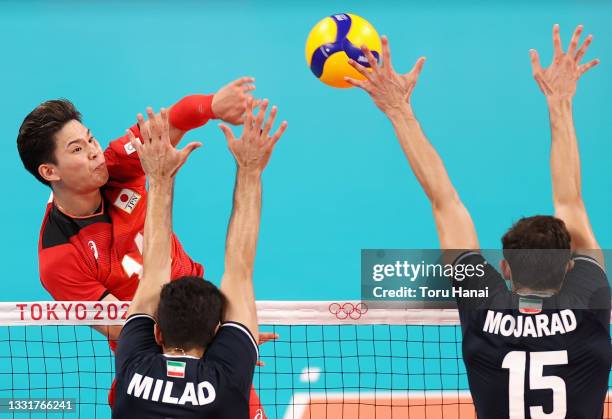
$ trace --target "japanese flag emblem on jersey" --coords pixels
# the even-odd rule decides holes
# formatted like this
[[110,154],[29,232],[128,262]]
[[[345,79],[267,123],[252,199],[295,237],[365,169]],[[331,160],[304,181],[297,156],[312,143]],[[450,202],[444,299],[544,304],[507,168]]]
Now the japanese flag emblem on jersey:
[[115,206],[131,215],[138,202],[141,198],[141,195],[130,189],[122,189],[118,195],[114,203]]

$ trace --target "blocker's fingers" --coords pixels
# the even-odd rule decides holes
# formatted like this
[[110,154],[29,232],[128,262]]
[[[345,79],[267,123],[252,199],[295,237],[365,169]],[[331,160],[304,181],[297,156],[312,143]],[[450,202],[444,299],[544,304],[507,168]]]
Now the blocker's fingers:
[[541,72],[542,70],[539,55],[535,49],[532,49],[529,51],[533,75],[535,75]]
[[581,76],[583,74],[600,63],[600,61],[599,59],[595,59],[585,64],[579,66],[579,72]]
[[255,78],[254,77],[244,76],[246,77],[242,77],[232,82],[232,84],[236,85],[237,86],[242,86],[242,85],[255,82]]
[[152,137],[152,140],[158,138],[156,137],[161,137],[161,130],[160,123],[152,108],[151,107],[147,107],[146,111],[150,128],[150,133]]
[[244,128],[243,134],[249,133],[252,128],[254,118],[253,115],[253,98],[249,96],[247,99],[246,108],[245,113]]
[[572,36],[568,49],[567,53],[570,55],[573,55],[577,49],[579,40],[583,29],[583,25],[578,25],[575,30]]
[[169,117],[169,113],[165,108],[161,108],[160,111],[160,116],[162,133],[162,137],[169,145],[170,143],[170,137],[169,133],[170,129]]
[[258,132],[262,130],[261,129],[267,109],[269,103],[268,99],[264,99],[262,102],[256,117],[255,120],[255,124],[254,128],[255,128],[257,133]]
[[143,116],[141,113],[137,114],[137,121],[141,134],[142,138],[145,143],[150,143],[151,141],[151,137],[149,124],[145,121]]
[[275,340],[279,338],[281,336],[277,334],[272,332],[260,332],[258,341],[258,345],[261,345],[271,340]]
[[369,48],[365,45],[364,44],[361,48],[362,53],[364,54],[367,60],[369,65],[372,70],[374,70],[378,68],[378,64],[377,60],[372,53]]
[[423,68],[424,64],[426,60],[426,57],[420,57],[417,61],[412,69],[409,74],[413,76],[415,80],[418,79],[419,76]]
[[576,54],[575,58],[575,62],[578,63],[582,60],[588,49],[588,48],[592,42],[593,38],[593,36],[589,35],[585,40],[580,48]]
[[345,75],[344,80],[348,83],[352,85],[352,86],[360,88],[369,93],[371,92],[370,86],[367,81],[359,80],[346,76]]
[[381,40],[382,44],[382,56],[383,58],[382,67],[391,69],[392,68],[391,59],[390,48],[389,44],[388,39],[386,36],[382,36]]
[[274,145],[281,137],[285,131],[288,125],[287,121],[283,121],[271,139],[272,145]]
[[261,105],[262,101],[261,99],[253,99],[253,110],[257,109],[260,105]]
[[554,57],[555,59],[560,58],[563,54],[562,44],[560,36],[560,28],[558,24],[553,25],[553,39],[554,53]]
[[247,93],[256,90],[256,86],[253,84],[247,84],[242,87],[243,91],[243,93]]
[[129,129],[127,129],[126,132],[130,141],[131,145],[135,148],[139,156],[141,155],[142,151],[142,144],[139,139],[134,136],[133,132]]
[[[370,71],[365,67],[359,63],[351,59],[349,59],[349,64],[368,80],[371,80],[372,75]],[[346,76],[345,79],[347,78]]]
[[265,124],[262,132],[262,136],[264,139],[267,138],[272,128],[277,114],[277,110],[278,110],[276,106],[273,106],[269,115],[268,119]]
[[236,139],[235,138],[232,130],[227,125],[223,124],[219,124],[219,127],[224,134],[227,142],[228,142],[228,144]]
[[192,142],[186,145],[180,152],[184,160],[185,159],[186,160],[193,151],[198,148],[202,146],[202,144],[203,143],[195,141],[197,142]]

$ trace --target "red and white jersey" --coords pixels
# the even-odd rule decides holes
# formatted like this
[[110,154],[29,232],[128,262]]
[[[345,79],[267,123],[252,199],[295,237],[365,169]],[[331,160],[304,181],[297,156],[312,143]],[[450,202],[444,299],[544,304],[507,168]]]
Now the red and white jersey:
[[[101,189],[103,200],[102,205],[95,214],[84,217],[74,217],[64,213],[49,199],[39,236],[39,268],[41,281],[46,290],[57,300],[81,301],[100,300],[110,293],[120,300],[131,300],[136,290],[142,269],[143,233],[147,203],[146,179],[136,151],[126,135],[112,142],[104,152],[110,180]],[[172,239],[172,279],[184,276],[203,276],[203,267],[194,261],[186,254],[174,233]],[[131,128],[136,137],[140,135],[137,125]]]

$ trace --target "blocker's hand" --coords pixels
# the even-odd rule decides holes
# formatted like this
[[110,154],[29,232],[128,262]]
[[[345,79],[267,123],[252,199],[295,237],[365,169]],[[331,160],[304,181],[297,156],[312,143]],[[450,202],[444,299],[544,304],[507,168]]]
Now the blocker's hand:
[[231,129],[224,124],[220,124],[220,128],[224,133],[230,150],[234,156],[237,164],[240,169],[261,173],[267,165],[276,142],[281,138],[287,126],[287,122],[283,121],[275,133],[270,137],[270,132],[273,126],[277,112],[277,107],[273,106],[268,119],[264,126],[264,120],[268,105],[268,101],[266,98],[261,104],[258,112],[255,116],[253,113],[256,104],[250,96],[247,100],[246,111],[243,133],[239,140],[235,138]]
[[256,88],[254,84],[255,79],[251,77],[243,77],[228,84],[220,89],[214,96],[212,102],[212,110],[216,117],[228,123],[236,125],[242,124],[244,120],[248,98],[252,98],[251,93]]
[[580,64],[593,38],[592,34],[587,37],[579,49],[577,49],[579,40],[583,30],[583,26],[579,25],[575,30],[569,45],[567,52],[563,52],[559,26],[557,23],[553,27],[553,40],[554,52],[553,61],[549,67],[545,69],[541,67],[539,55],[535,49],[530,50],[531,63],[532,67],[533,75],[540,88],[548,100],[557,100],[570,99],[574,96],[578,79],[587,71],[601,62],[597,58],[585,64]]
[[[278,339],[280,337],[278,334],[270,332],[259,332],[259,336],[258,345],[261,345],[269,341]],[[262,367],[266,365],[262,361],[258,360],[256,364],[256,365]]]
[[392,65],[389,44],[387,37],[382,36],[382,64],[378,65],[377,60],[366,46],[362,46],[362,51],[366,57],[370,66],[371,71],[354,60],[349,60],[349,64],[362,74],[367,79],[363,81],[347,77],[345,79],[348,83],[364,90],[369,94],[378,108],[386,114],[391,111],[400,109],[408,103],[412,92],[416,84],[425,61],[425,57],[419,58],[411,71],[405,74],[398,74],[394,69]]
[[169,115],[167,110],[162,108],[159,115],[154,114],[152,108],[147,108],[148,121],[150,123],[146,125],[142,114],[138,114],[137,119],[141,128],[142,143],[134,135],[130,129],[126,130],[132,144],[137,151],[145,174],[152,180],[170,179],[175,176],[180,167],[184,164],[191,152],[202,145],[200,142],[191,142],[181,150],[178,150],[172,146],[170,139],[170,133]]

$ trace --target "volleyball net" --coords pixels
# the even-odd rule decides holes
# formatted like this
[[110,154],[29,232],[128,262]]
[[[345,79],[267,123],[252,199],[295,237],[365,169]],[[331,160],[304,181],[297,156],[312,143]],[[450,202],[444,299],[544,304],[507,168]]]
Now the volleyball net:
[[[256,368],[253,382],[269,419],[339,419],[344,418],[375,419],[471,419],[476,417],[469,393],[466,373],[461,354],[461,331],[456,309],[373,309],[360,302],[258,301],[259,330],[277,333],[281,337],[260,346],[260,360],[266,365]],[[120,325],[125,321],[128,304],[124,302],[26,302],[22,303],[0,303],[0,417],[65,417],[109,418],[111,414],[107,401],[108,391],[115,374],[113,354],[105,337],[89,326]],[[605,418],[612,418],[611,404],[606,402]]]

